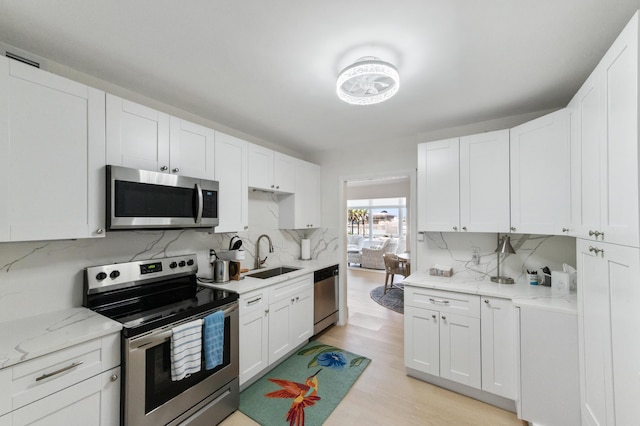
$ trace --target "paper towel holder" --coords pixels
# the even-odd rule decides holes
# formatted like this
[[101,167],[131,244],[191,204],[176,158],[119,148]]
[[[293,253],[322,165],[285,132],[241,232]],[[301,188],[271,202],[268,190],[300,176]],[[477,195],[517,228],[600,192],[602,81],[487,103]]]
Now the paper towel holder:
[[302,240],[301,238],[301,249],[300,260],[311,260],[310,241],[310,239],[303,238]]

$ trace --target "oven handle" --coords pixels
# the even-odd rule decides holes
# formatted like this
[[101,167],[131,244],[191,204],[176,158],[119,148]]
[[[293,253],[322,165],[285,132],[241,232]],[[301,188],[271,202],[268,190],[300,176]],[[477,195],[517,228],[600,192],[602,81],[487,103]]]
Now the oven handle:
[[[142,347],[152,345],[154,346],[163,342],[171,338],[173,325],[171,325],[155,331],[154,331],[149,334],[134,338],[129,340],[129,350],[136,350]],[[225,318],[229,316],[234,312],[238,310],[238,303],[236,302],[227,306],[223,311]],[[209,314],[217,311],[208,312],[198,318],[203,318]],[[192,321],[197,318],[192,318],[182,322]]]

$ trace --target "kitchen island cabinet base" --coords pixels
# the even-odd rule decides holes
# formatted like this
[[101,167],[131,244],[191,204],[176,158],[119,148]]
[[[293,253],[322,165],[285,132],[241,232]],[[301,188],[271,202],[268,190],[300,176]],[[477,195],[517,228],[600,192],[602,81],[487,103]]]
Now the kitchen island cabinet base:
[[412,368],[406,367],[406,371],[408,376],[421,380],[434,385],[469,397],[480,401],[503,409],[512,412],[516,413],[516,405],[515,401],[456,382],[451,381],[443,378],[425,373]]

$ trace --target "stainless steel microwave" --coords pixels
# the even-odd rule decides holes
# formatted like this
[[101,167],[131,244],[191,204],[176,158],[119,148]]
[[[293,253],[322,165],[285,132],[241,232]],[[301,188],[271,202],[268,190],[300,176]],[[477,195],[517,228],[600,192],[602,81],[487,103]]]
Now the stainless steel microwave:
[[106,165],[107,230],[147,229],[212,228],[219,224],[218,211],[218,182],[158,172]]

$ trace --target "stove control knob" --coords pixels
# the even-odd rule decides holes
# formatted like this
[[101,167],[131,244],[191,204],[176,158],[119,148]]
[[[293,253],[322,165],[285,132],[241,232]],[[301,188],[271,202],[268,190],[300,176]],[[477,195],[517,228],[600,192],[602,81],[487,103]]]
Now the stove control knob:
[[185,261],[180,261],[179,264],[180,267],[184,267],[186,265]]
[[169,266],[171,269],[175,269],[177,267],[177,263],[174,261],[175,262],[171,262]]
[[119,277],[120,276],[120,272],[118,270],[114,270],[109,274],[110,278],[115,279]]
[[194,260],[193,259],[189,259],[187,262],[187,265],[192,266],[194,264]]
[[99,281],[101,281],[107,278],[107,274],[104,272],[100,272],[96,275],[96,279]]

